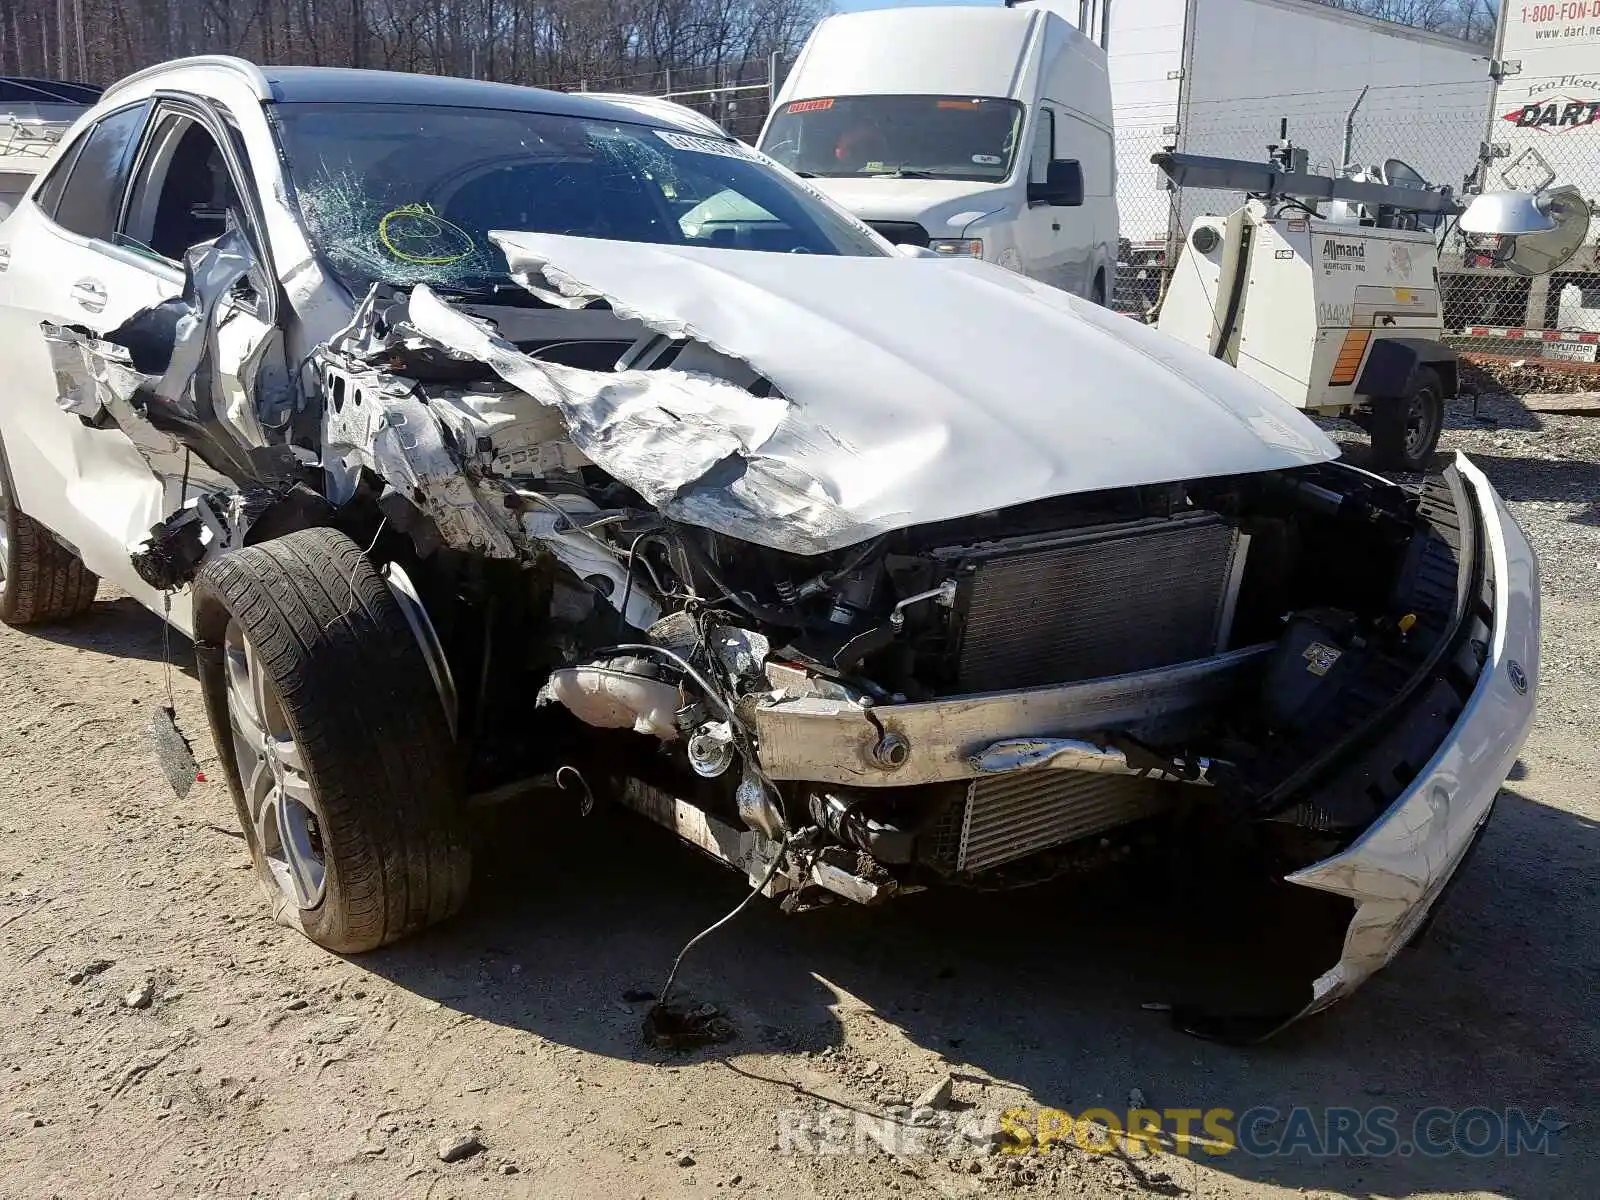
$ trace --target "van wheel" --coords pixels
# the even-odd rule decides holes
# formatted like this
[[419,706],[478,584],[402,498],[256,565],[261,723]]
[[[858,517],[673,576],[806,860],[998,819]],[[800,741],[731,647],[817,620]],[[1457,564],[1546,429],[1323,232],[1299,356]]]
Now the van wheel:
[[1442,430],[1444,414],[1443,386],[1439,376],[1432,368],[1422,367],[1417,370],[1415,387],[1409,397],[1375,400],[1369,426],[1375,464],[1380,470],[1417,473],[1426,471],[1431,464]]
[[197,660],[211,727],[261,884],[277,918],[330,950],[352,954],[392,942],[456,913],[465,902],[471,873],[464,800],[444,713],[424,656],[405,616],[375,567],[349,538],[333,529],[314,528],[225,554],[200,572],[194,592]]
[[69,549],[54,539],[44,527],[21,511],[16,504],[8,464],[0,446],[0,620],[13,627],[67,619],[88,611],[95,599],[98,580]]
[[1103,271],[1096,274],[1092,287],[1090,299],[1097,305],[1104,307],[1107,303],[1106,277]]

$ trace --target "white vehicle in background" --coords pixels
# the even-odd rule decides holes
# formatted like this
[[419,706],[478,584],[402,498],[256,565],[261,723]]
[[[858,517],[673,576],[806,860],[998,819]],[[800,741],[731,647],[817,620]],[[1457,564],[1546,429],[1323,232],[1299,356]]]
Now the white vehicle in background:
[[759,140],[760,148],[897,244],[927,247],[939,254],[983,259],[1104,304],[1109,295],[1118,244],[1111,101],[1104,51],[1060,12],[1042,2],[999,6],[916,7],[834,15],[819,23],[786,80]]
[[0,221],[11,211],[49,161],[58,141],[72,123],[99,99],[101,89],[88,85],[27,78],[0,77]]

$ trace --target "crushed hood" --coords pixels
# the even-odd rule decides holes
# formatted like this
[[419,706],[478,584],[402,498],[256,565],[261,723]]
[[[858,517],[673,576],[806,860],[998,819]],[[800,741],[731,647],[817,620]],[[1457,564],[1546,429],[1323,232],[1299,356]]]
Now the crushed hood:
[[[669,413],[680,448],[702,434],[718,448],[705,470],[674,470],[671,480],[634,479],[639,463],[660,457],[634,455],[619,476],[678,519],[791,552],[813,554],[838,549],[893,529],[956,518],[1059,495],[1294,467],[1336,458],[1337,448],[1304,416],[1237,371],[1134,321],[994,266],[977,262],[766,253],[619,242],[555,235],[495,232],[516,279],[536,295],[569,308],[604,298],[617,313],[671,337],[697,340],[752,367],[776,387],[783,405],[721,385],[713,402]],[[605,421],[606,435],[657,437],[664,422]],[[615,445],[579,445],[605,467]],[[651,405],[648,387],[633,397],[634,405]]]

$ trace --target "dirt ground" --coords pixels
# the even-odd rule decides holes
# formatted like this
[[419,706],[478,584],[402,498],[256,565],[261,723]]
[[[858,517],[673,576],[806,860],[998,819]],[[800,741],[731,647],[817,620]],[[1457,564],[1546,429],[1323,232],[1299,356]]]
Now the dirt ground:
[[[777,1197],[1024,1195],[1577,1197],[1600,1195],[1600,889],[1600,753],[1593,733],[1600,673],[1600,417],[1535,415],[1513,400],[1488,399],[1485,425],[1454,409],[1445,446],[1469,450],[1502,490],[1542,554],[1545,620],[1540,720],[1484,840],[1427,938],[1345,1004],[1265,1045],[1239,1050],[1180,1034],[1160,1009],[1220,973],[1266,971],[1292,957],[1297,939],[1282,913],[1175,892],[1148,872],[1094,889],[1055,887],[1007,895],[923,895],[889,907],[786,917],[760,903],[695,952],[682,977],[689,998],[718,1005],[737,1030],[732,1043],[674,1057],[643,1046],[639,1020],[682,942],[739,900],[740,880],[623,815],[581,818],[556,801],[484,818],[475,898],[466,916],[413,942],[352,960],[330,956],[268,919],[210,751],[186,643],[174,639],[171,687],[209,778],[179,802],[158,768],[144,725],[166,694],[162,626],[105,588],[91,617],[66,628],[0,632],[0,1185],[4,1197],[164,1196],[363,1197]],[[1561,1128],[1553,1154],[1322,1156],[1090,1154],[1066,1139],[1047,1155],[897,1153],[806,1154],[788,1131],[828,1110],[874,1118],[950,1075],[955,1108],[977,1115],[1017,1106],[1195,1109],[1393,1107],[1403,1131],[1422,1109],[1518,1108]],[[484,1148],[447,1164],[439,1145],[469,1135]]]

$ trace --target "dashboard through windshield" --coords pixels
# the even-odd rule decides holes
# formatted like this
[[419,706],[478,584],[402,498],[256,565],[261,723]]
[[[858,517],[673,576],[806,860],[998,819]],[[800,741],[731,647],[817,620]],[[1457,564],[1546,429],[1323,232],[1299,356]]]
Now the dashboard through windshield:
[[511,284],[503,256],[486,235],[496,229],[767,252],[881,256],[886,252],[870,236],[739,143],[620,121],[506,110],[414,105],[284,103],[273,106],[273,116],[305,226],[313,244],[346,283],[361,291],[376,281],[405,286],[422,282],[468,290],[490,290]]

